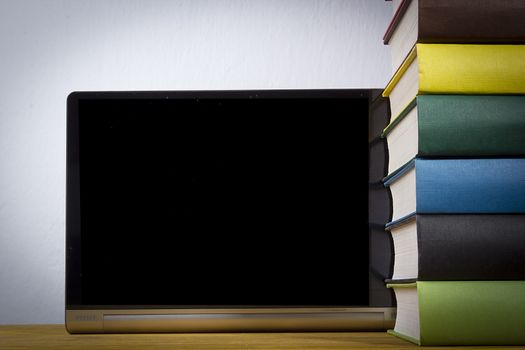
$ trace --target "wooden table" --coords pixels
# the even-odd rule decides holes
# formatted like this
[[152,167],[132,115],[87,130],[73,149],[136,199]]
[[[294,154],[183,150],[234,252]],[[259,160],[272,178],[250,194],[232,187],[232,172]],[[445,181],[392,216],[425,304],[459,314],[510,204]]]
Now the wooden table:
[[[417,348],[417,346],[382,332],[328,333],[244,333],[236,334],[226,333],[204,334],[111,334],[89,335],[71,335],[66,332],[63,325],[26,325],[22,326],[0,326],[0,349],[91,349],[204,349],[208,350],[229,349],[363,349],[400,349]],[[484,347],[463,347],[467,349],[480,349]],[[517,349],[520,347],[505,347],[505,349]],[[435,349],[447,349],[445,346]],[[449,348],[458,350],[457,346]]]

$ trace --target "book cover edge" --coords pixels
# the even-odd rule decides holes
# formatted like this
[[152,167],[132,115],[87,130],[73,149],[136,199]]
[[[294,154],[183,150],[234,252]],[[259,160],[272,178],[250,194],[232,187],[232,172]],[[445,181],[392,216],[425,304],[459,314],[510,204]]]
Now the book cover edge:
[[386,126],[381,135],[382,138],[385,138],[409,113],[412,109],[416,107],[417,103],[418,96],[415,96],[403,109],[398,115],[393,118],[392,119],[390,123]]
[[417,46],[420,44],[416,44],[411,50],[401,65],[394,74],[386,86],[383,92],[382,97],[389,97],[392,91],[406,71],[412,63],[416,58],[417,54]]
[[390,39],[397,28],[399,24],[403,18],[406,11],[412,0],[402,0],[402,2],[398,7],[394,15],[385,32],[383,37],[383,41],[384,45],[388,45]]

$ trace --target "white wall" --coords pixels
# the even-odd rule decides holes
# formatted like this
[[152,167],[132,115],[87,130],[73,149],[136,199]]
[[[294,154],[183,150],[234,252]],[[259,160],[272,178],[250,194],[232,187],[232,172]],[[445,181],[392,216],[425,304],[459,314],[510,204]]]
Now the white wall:
[[0,0],[0,324],[21,323],[63,323],[64,297],[65,125],[65,98],[73,90],[147,90],[301,88],[383,88],[390,75],[390,52],[382,44],[382,36],[392,14],[391,3],[381,0],[209,0],[151,1],[141,0],[114,1]]

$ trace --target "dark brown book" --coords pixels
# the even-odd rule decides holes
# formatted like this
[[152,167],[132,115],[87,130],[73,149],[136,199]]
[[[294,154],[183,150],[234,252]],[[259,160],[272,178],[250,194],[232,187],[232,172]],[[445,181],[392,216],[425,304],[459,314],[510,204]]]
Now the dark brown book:
[[415,43],[525,43],[525,1],[521,0],[403,0],[398,7],[392,20],[383,38],[384,44],[391,45],[393,70],[397,69]]

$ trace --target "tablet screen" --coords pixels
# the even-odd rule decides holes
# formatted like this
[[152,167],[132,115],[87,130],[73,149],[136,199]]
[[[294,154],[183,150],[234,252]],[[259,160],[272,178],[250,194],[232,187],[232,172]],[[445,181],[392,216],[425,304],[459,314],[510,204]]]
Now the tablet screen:
[[369,285],[367,188],[368,174],[368,147],[367,132],[368,100],[364,98],[215,98],[135,99],[84,99],[79,101],[78,123],[79,161],[81,303],[88,305],[224,306],[315,305],[368,305]]

